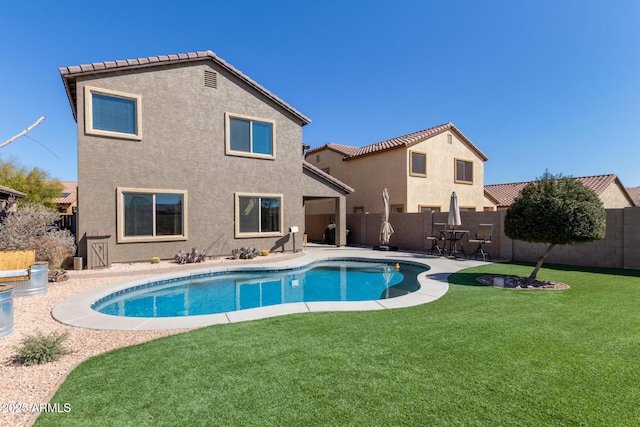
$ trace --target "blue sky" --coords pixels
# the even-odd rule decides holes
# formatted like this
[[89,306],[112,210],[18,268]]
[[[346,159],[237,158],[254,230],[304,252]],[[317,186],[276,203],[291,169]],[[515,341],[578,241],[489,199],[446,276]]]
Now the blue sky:
[[303,128],[303,140],[312,147],[331,142],[359,147],[451,121],[490,158],[485,165],[485,184],[533,180],[545,171],[574,176],[616,173],[627,187],[640,186],[640,7],[638,0],[540,0],[524,2],[505,0],[339,1],[120,1],[0,1],[0,144],[43,116],[47,118],[27,135],[0,150],[1,159],[15,158],[26,167],[41,167],[60,180],[77,179],[76,127],[57,67],[122,59],[211,50],[313,120]]

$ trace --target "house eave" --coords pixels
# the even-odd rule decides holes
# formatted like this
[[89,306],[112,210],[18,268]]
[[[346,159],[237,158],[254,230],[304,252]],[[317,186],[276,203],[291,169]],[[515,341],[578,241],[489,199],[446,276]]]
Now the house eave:
[[322,179],[324,181],[338,188],[346,194],[352,194],[355,190],[343,182],[328,174],[305,160],[303,160],[302,163],[303,169],[306,170]]
[[218,56],[212,50],[173,55],[165,55],[153,57],[103,62],[66,67],[62,67],[58,69],[63,80],[74,118],[77,122],[77,95],[75,85],[77,77],[84,76],[99,75],[116,71],[144,69],[159,66],[193,62],[212,61],[221,68],[233,75],[270,100],[298,120],[302,126],[310,123],[311,119],[299,112],[275,95]]

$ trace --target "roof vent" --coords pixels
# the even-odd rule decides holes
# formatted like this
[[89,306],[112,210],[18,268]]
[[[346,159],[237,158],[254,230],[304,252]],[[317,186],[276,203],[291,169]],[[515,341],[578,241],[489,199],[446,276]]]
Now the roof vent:
[[216,89],[217,87],[217,73],[213,71],[205,70],[204,73],[204,86],[210,88]]

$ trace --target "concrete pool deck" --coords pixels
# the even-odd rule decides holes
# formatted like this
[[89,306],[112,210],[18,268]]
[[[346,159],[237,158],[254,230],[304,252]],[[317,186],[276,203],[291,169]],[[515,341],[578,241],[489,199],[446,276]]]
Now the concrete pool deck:
[[[420,253],[397,251],[389,252],[375,251],[369,248],[344,247],[340,248],[320,245],[310,245],[301,255],[292,258],[256,263],[247,262],[240,265],[226,265],[198,268],[194,265],[177,271],[139,275],[135,278],[123,278],[121,282],[93,289],[70,297],[54,306],[52,316],[61,323],[77,327],[102,330],[149,330],[197,328],[212,325],[254,320],[296,313],[338,311],[361,311],[400,308],[420,305],[434,301],[446,294],[449,287],[447,279],[449,275],[461,269],[486,264],[485,262],[465,259],[439,258]],[[413,293],[389,299],[352,302],[304,302],[283,304],[209,315],[156,318],[140,318],[112,316],[100,313],[90,308],[93,303],[113,293],[130,287],[158,281],[201,274],[209,272],[247,270],[253,271],[296,268],[317,261],[331,260],[337,258],[348,258],[421,263],[430,266],[430,270],[419,276],[420,289]]]

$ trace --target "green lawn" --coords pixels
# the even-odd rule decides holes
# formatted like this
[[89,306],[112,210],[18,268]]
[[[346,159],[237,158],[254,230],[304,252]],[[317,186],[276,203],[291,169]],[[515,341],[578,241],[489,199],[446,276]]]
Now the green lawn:
[[639,426],[640,420],[640,272],[546,266],[537,277],[569,283],[570,291],[517,291],[478,286],[474,279],[482,272],[528,275],[532,265],[493,264],[462,271],[450,277],[450,291],[436,302],[412,308],[369,312],[303,314],[228,325],[214,326],[93,357],[74,370],[60,388],[50,403],[71,404],[71,413],[42,413],[36,425],[140,426],[145,425],[225,425],[393,426],[404,425],[524,426]]

